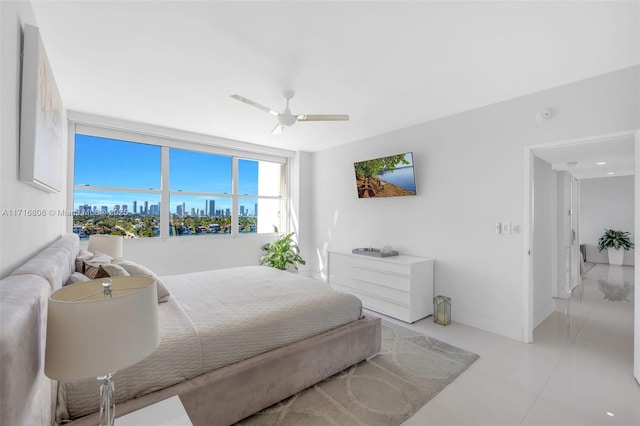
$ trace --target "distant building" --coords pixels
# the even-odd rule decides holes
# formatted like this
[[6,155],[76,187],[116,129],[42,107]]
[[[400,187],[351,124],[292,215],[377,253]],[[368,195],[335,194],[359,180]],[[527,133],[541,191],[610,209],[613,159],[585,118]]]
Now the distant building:
[[127,204],[123,204],[122,207],[122,214],[124,215],[128,214],[128,206]]
[[240,206],[240,211],[239,209],[240,215],[241,216],[245,216],[245,206]]
[[83,205],[78,206],[78,213],[81,215],[87,215],[91,214],[91,206],[87,204]]
[[208,216],[213,217],[211,216],[215,216],[215,211],[216,213],[215,206],[215,200],[209,200],[208,203]]
[[144,204],[144,210],[143,214],[146,215],[150,214],[147,212],[149,212],[148,207],[149,207],[148,205],[148,201],[145,201]]
[[101,213],[104,214],[108,214],[108,206],[103,205],[102,207],[101,205]]
[[184,206],[182,205],[178,205],[176,208],[176,215],[181,216],[181,217],[184,216]]
[[137,201],[133,201],[133,213],[136,214],[137,214]]

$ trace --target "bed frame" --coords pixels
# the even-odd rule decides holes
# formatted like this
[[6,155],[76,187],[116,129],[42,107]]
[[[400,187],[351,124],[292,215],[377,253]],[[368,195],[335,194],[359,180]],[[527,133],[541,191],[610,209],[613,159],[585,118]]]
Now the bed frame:
[[[120,416],[178,394],[194,425],[230,425],[378,353],[381,346],[381,320],[370,315],[356,321],[307,339],[279,348],[140,397],[117,404],[116,415]],[[46,331],[47,296],[62,285],[74,268],[79,246],[78,236],[66,233],[62,238],[43,250],[0,282],[0,353],[2,360],[0,367],[0,424],[25,424],[54,425],[57,383],[44,376],[44,346]],[[94,413],[69,423],[75,426],[98,424],[98,414]]]
[[[229,425],[241,420],[376,354],[381,348],[381,319],[366,315],[362,319],[316,336],[276,349],[161,390],[116,405],[116,415],[120,416],[176,395],[180,398],[194,426]],[[95,425],[99,421],[98,412],[68,423],[73,426]]]

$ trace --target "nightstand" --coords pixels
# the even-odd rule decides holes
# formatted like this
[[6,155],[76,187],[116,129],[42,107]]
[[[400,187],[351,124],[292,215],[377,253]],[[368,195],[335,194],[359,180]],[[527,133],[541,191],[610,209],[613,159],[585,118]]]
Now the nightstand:
[[174,396],[159,402],[122,416],[115,419],[115,426],[193,426],[178,396]]

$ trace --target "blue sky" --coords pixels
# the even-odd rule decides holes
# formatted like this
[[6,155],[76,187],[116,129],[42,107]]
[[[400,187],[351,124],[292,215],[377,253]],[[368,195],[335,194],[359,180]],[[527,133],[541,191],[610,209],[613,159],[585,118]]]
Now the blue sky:
[[[159,146],[141,144],[83,135],[76,135],[74,185],[82,185],[119,187],[160,190],[160,178],[161,150]],[[170,191],[205,192],[223,194],[231,194],[232,166],[232,157],[215,155],[171,148],[169,157],[170,179]],[[105,204],[111,210],[115,204],[127,204],[129,212],[133,212],[133,200],[137,201],[139,209],[147,200],[150,204],[157,204],[160,200],[159,194],[97,191],[88,189],[74,191],[74,210],[80,205],[88,204],[99,208]],[[239,194],[258,194],[258,161],[239,159]],[[184,202],[188,212],[193,208],[204,209],[206,199],[216,199],[216,209],[231,208],[231,199],[224,197],[175,195],[171,196],[170,207],[172,213],[176,213],[176,206]],[[253,211],[255,198],[241,200],[240,204]]]

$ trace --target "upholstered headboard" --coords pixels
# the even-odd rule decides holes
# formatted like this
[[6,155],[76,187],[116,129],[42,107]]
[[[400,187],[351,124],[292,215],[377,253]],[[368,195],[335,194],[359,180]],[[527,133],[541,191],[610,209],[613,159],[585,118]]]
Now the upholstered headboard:
[[61,238],[29,260],[0,282],[0,425],[53,425],[54,417],[57,383],[44,376],[44,359],[46,334],[47,303],[49,294],[62,286],[75,268],[75,259],[79,250],[79,240],[76,234],[65,234]]

